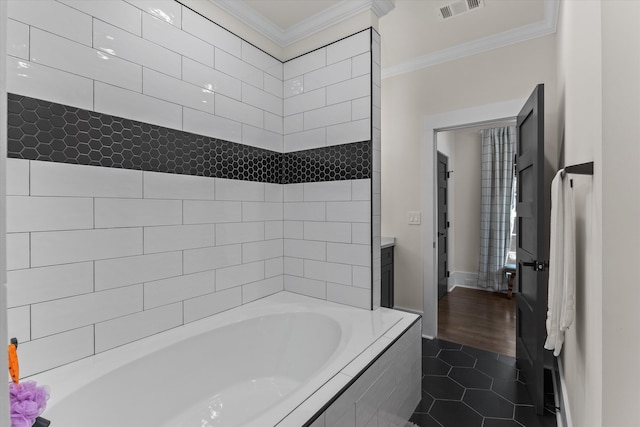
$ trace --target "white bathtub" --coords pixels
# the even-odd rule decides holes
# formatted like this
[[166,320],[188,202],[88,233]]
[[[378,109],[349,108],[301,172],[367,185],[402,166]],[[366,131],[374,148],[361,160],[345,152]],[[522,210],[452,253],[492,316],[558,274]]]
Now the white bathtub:
[[353,308],[284,292],[237,308],[97,355],[32,377],[40,384],[47,384],[51,390],[51,399],[43,416],[52,421],[52,427],[130,427],[160,426],[173,427],[244,426],[266,427],[280,424],[303,403],[361,354],[395,325],[413,315],[385,309],[371,311]]

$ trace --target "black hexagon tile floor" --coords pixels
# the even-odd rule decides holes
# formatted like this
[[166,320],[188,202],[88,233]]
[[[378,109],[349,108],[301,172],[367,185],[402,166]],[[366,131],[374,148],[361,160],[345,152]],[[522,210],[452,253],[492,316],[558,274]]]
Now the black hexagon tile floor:
[[[442,340],[423,340],[422,363],[423,370],[422,387],[422,399],[410,420],[421,427],[556,427],[556,416],[551,410],[547,409],[544,416],[537,416],[533,407],[525,384],[516,365],[515,358]],[[553,394],[545,395],[549,402],[553,403]]]

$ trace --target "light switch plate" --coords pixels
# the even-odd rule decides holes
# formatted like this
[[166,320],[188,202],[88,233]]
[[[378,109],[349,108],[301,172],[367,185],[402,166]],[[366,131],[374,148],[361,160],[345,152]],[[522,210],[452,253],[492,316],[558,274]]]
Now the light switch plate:
[[421,223],[421,212],[417,211],[409,211],[408,214],[408,224],[411,225],[420,225]]

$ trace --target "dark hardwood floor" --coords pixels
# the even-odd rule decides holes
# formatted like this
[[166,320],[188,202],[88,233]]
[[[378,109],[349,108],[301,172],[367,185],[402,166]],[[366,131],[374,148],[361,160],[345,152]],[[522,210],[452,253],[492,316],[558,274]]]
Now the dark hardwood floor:
[[438,302],[438,338],[457,343],[511,356],[515,356],[515,295],[510,301],[505,294],[460,287],[456,287]]

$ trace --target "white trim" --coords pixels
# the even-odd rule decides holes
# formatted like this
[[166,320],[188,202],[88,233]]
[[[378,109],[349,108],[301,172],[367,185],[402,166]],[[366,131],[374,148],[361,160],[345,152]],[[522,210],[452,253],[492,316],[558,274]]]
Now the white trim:
[[462,285],[453,285],[449,291],[450,292],[454,290],[454,289],[458,287],[467,289],[471,289],[484,291],[493,293],[496,292],[496,291],[490,288],[483,288],[474,286]]
[[286,30],[272,22],[242,0],[209,0],[209,1],[260,33],[281,47],[285,47],[368,10],[372,11],[380,18],[393,9],[395,5],[392,0],[344,0],[308,18],[293,25]]
[[372,0],[371,10],[375,13],[378,18],[381,18],[395,8],[395,0]]
[[283,47],[284,31],[271,21],[267,19],[253,8],[241,0],[209,0],[210,2],[265,36],[280,46]]
[[[564,416],[559,417],[560,423],[558,423],[558,427],[573,427],[572,419],[569,404],[569,396],[565,380],[563,364],[562,359],[558,357],[558,368],[560,380],[561,402],[560,407],[563,412]],[[563,425],[562,421],[566,421],[566,425]]]
[[[447,286],[449,291],[453,290],[456,287],[462,287],[476,289],[486,289],[484,288],[480,288],[476,286],[478,275],[477,273],[458,271],[453,271],[450,275]],[[473,284],[471,285],[467,283],[467,280],[471,280]]]
[[436,265],[437,247],[436,238],[437,228],[435,211],[437,207],[436,176],[436,151],[435,134],[438,129],[456,127],[476,123],[503,120],[516,116],[526,101],[526,98],[474,107],[425,117],[425,141],[426,145],[424,163],[426,170],[432,173],[425,172],[423,200],[424,223],[423,232],[424,255],[423,286],[423,335],[430,336],[436,336],[438,323],[437,294],[437,272]]
[[381,72],[382,79],[388,78],[429,67],[446,62],[517,43],[539,37],[555,33],[557,28],[559,0],[544,0],[544,20],[478,39],[412,59],[399,64],[383,68]]

